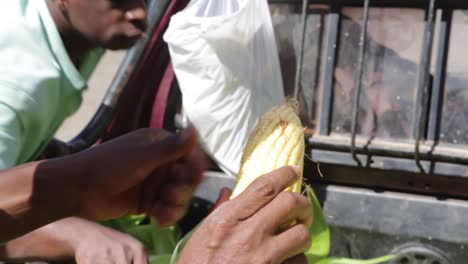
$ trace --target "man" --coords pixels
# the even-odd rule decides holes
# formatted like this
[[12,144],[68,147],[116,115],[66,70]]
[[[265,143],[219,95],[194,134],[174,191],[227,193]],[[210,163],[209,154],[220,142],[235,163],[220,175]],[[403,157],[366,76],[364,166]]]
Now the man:
[[[0,173],[0,243],[12,239],[53,221],[72,216],[77,216],[94,220],[103,220],[128,214],[147,213],[164,225],[172,225],[184,214],[195,186],[201,181],[205,163],[197,142],[197,136],[193,129],[189,129],[178,135],[172,135],[162,130],[144,129],[74,155],[54,160],[30,163]],[[280,263],[307,250],[310,245],[308,227],[312,222],[312,207],[307,198],[299,194],[281,191],[299,179],[296,169],[289,167],[284,167],[254,181],[241,195],[217,208],[197,229],[181,253],[179,263],[228,263],[232,264],[259,263]],[[147,263],[142,247],[122,249],[112,263],[129,263],[140,264]],[[108,263],[109,259],[84,256],[78,263]],[[284,225],[293,221],[297,224],[284,231]],[[124,252],[133,250],[141,253],[136,255],[128,255]]]
[[[36,159],[52,139],[57,129],[66,117],[72,114],[80,105],[82,92],[86,87],[86,83],[104,49],[125,49],[131,47],[144,31],[146,18],[145,3],[141,0],[118,1],[110,0],[13,0],[2,3],[0,14],[0,169],[4,169]],[[20,255],[28,257],[36,257],[46,247],[54,248],[46,257],[53,259],[60,259],[85,255],[99,258],[104,255],[108,257],[109,263],[114,263],[119,256],[121,248],[140,248],[141,244],[131,237],[82,219],[68,218],[36,231],[21,239],[4,246],[9,258],[14,259]],[[127,257],[143,253],[134,250],[126,252]]]
[[125,49],[131,47],[141,35],[145,28],[146,14],[143,0],[41,0],[37,1],[27,0],[14,0],[3,3],[0,12],[0,111],[1,115],[0,126],[0,167],[5,168],[33,160],[43,151],[64,119],[77,110],[81,101],[81,93],[86,87],[86,83],[102,53],[102,49]]
[[[52,139],[55,132],[65,118],[77,109],[81,101],[81,94],[92,71],[104,49],[125,49],[131,47],[145,30],[146,14],[144,0],[12,0],[3,2],[0,14],[0,168],[5,169],[36,159]],[[100,226],[83,219],[72,217],[48,225],[4,245],[2,254],[4,258],[14,260],[36,258],[43,258],[51,260],[73,257],[80,263],[119,263],[123,260],[129,263],[140,263],[146,256],[139,242],[128,236]],[[73,173],[76,167],[94,164],[94,169],[110,169],[114,164],[98,166],[97,161],[105,157],[96,156],[96,160],[88,161],[92,164],[81,164],[72,158],[64,159],[68,165],[67,173]],[[27,220],[36,223],[35,228],[45,224],[44,219],[54,206],[51,206],[38,215],[33,215]],[[6,173],[21,178],[21,174],[11,173],[28,169],[37,169],[33,164],[11,170]],[[177,219],[185,212],[182,207],[166,213]],[[61,194],[58,199],[65,199],[73,188]],[[47,168],[46,163],[36,163],[36,166]],[[8,227],[9,231],[15,233],[15,228]],[[100,218],[94,215],[87,218],[96,219]],[[6,176],[1,176],[8,180],[15,181]],[[7,225],[2,225],[2,236],[3,232]],[[123,164],[131,161],[122,159]],[[47,190],[53,193],[60,190]],[[127,164],[134,169],[140,168]],[[105,173],[90,171],[94,174]],[[32,231],[32,227],[24,230]],[[155,214],[161,213],[157,209]]]

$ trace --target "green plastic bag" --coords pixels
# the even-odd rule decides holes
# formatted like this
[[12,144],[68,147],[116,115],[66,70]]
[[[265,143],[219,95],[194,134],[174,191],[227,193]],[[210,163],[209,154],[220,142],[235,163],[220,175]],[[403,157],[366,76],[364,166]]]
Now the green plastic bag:
[[306,189],[306,194],[313,206],[314,214],[314,220],[313,224],[309,229],[312,239],[312,244],[308,251],[305,252],[306,257],[309,264],[377,264],[384,263],[392,259],[394,256],[386,256],[379,258],[368,260],[359,260],[344,258],[333,258],[329,256],[331,245],[331,233],[322,209],[314,192],[311,187],[307,186]]
[[169,264],[172,256],[171,254],[165,254],[161,255],[154,255],[149,257],[149,263],[152,264]]
[[309,258],[307,263],[322,264],[377,264],[384,263],[394,258],[392,257],[394,256],[385,256],[383,257],[367,260],[358,260],[343,258],[325,258],[317,261],[313,260],[315,262],[310,262]]
[[329,256],[331,245],[331,235],[330,230],[322,210],[314,192],[308,185],[306,188],[306,194],[313,206],[314,216],[313,225],[309,229],[310,234],[312,239],[312,244],[308,251],[307,250],[305,254],[311,258],[319,259],[324,258]]

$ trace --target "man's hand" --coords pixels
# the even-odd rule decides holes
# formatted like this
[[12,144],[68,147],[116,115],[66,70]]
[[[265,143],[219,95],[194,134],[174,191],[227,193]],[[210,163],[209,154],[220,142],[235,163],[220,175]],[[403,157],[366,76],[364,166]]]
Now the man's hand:
[[144,247],[140,242],[129,236],[89,221],[82,219],[71,217],[52,223],[3,245],[0,251],[0,260],[5,260],[9,262],[44,261],[58,261],[75,259],[78,264],[91,264],[100,263],[104,264],[121,263],[147,264],[147,256],[145,252]]
[[[174,223],[185,214],[191,198],[196,187],[201,181],[206,162],[197,141],[197,133],[192,127],[177,135],[158,129],[143,129],[69,157],[70,161],[75,164],[79,172],[76,176],[79,181],[83,191],[76,202],[80,206],[79,215],[89,219],[100,220],[119,217],[124,215],[146,213],[156,218],[161,225],[169,225]],[[81,165],[83,169],[77,167]]]
[[56,139],[52,139],[44,150],[37,159],[40,160],[55,158],[61,157],[72,154],[71,150],[67,144],[67,143]]
[[[78,239],[74,244],[74,253],[77,264],[94,264],[98,263],[103,264],[123,263],[142,264],[148,264],[148,258],[144,246],[137,240],[130,236],[102,226],[89,222],[83,221],[81,230]],[[78,228],[80,226],[73,225]]]
[[[214,211],[201,225],[195,232],[183,251],[179,263],[183,264],[190,263],[228,263],[232,264],[257,263],[280,263],[307,250],[310,246],[311,241],[307,227],[312,224],[313,216],[312,206],[307,198],[299,194],[281,191],[299,179],[296,173],[291,167],[285,167],[257,179],[240,195],[234,199],[223,204]],[[295,225],[285,230],[285,226],[295,220]]]
[[131,214],[146,213],[156,218],[162,226],[173,224],[185,214],[194,190],[201,181],[206,162],[198,143],[196,129],[190,128],[177,135],[158,129],[143,129],[76,154],[56,159],[30,163],[0,172],[0,186],[4,186],[0,192],[0,226],[9,226],[8,230],[0,233],[0,242],[12,239],[50,223],[71,216],[77,216],[93,220],[104,220]]

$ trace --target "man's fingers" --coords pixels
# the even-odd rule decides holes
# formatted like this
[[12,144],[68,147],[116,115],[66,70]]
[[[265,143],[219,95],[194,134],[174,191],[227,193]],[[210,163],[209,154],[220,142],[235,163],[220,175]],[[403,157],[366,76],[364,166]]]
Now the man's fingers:
[[143,245],[140,243],[136,243],[132,246],[133,254],[133,262],[130,263],[135,264],[147,264],[149,263],[148,258],[148,256]]
[[313,219],[313,208],[309,200],[301,194],[289,192],[282,192],[271,202],[263,208],[259,210],[257,214],[253,216],[254,221],[261,223],[262,228],[273,233],[277,232],[285,225],[292,223],[304,224],[306,226],[311,226]]
[[154,157],[154,165],[156,168],[166,164],[172,161],[175,161],[186,156],[190,155],[194,149],[198,144],[197,133],[194,127],[185,128],[181,133],[169,136],[163,140],[160,140],[157,135],[153,141],[156,144],[152,145],[152,149]]
[[182,206],[188,206],[189,203],[193,195],[195,189],[194,186],[179,184],[172,184],[163,187],[162,194],[160,197],[160,199],[163,203],[168,205],[169,206],[173,206],[177,207]]
[[[162,224],[167,223],[171,224],[178,220],[185,214],[196,187],[202,179],[204,166],[203,162],[203,158],[199,158],[197,150],[197,146],[190,154],[171,164],[155,171],[155,175],[149,178],[159,176],[160,179],[162,174],[166,174],[163,182],[156,180],[146,180],[143,195],[143,208],[146,210]],[[177,210],[172,211],[173,207]]]
[[158,190],[163,183],[164,177],[161,177],[162,174],[165,174],[168,169],[163,167],[153,172],[151,176],[147,177],[142,185],[142,191],[140,195],[139,208],[138,212],[146,212],[152,207],[154,202],[157,198],[159,194],[156,190]]
[[299,179],[297,169],[290,166],[286,166],[258,178],[251,184],[247,187],[248,188],[233,200],[236,200],[233,207],[234,215],[237,215],[239,220],[243,220],[249,218],[268,203],[272,201],[279,193]]
[[306,251],[310,248],[311,244],[311,239],[308,227],[302,224],[297,224],[278,235],[274,237],[270,241],[268,245],[269,251],[273,259],[277,260],[281,263],[290,258]]
[[158,201],[148,213],[148,214],[156,219],[158,223],[161,227],[167,227],[175,223],[179,220],[185,215],[187,210],[187,206],[177,206],[173,207],[165,205]]
[[205,171],[207,162],[205,156],[199,147],[196,147],[191,153],[179,161],[175,162],[171,167],[170,173],[172,174],[171,179],[170,177],[171,182],[180,184],[197,186],[202,180],[203,176],[203,172]]
[[208,160],[206,155],[203,151],[199,146],[196,146],[192,151],[187,157],[185,161],[186,167],[188,167],[191,171],[190,175],[189,173],[188,183],[198,185],[202,180],[204,171],[207,169],[208,165]]
[[[111,140],[96,147],[82,152],[79,155],[84,158],[83,162],[90,163],[95,160],[103,160],[98,166],[92,166],[93,171],[93,175],[102,175],[99,177],[90,177],[88,183],[92,189],[98,189],[104,192],[114,193],[125,191],[125,188],[139,184],[148,177],[156,170],[162,167],[168,166],[172,163],[177,162],[191,155],[192,151],[198,147],[197,131],[191,127],[178,134],[172,134],[166,131],[158,129],[141,129],[122,137]],[[119,184],[108,184],[118,175]],[[111,159],[101,159],[110,156],[114,157]],[[114,155],[118,153],[123,155]]]
[[126,247],[125,249],[125,245],[117,245],[110,249],[110,256],[107,256],[109,262],[117,264],[124,264],[131,263],[133,258],[132,254]]
[[132,263],[133,264],[149,264],[149,260],[147,255],[145,253],[144,255],[140,255],[136,256],[135,257]]

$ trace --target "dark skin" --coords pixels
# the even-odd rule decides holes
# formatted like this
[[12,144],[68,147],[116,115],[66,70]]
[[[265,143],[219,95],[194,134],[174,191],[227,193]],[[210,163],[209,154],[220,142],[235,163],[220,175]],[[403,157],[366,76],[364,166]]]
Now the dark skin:
[[[15,260],[34,259],[62,259],[72,256],[80,263],[121,263],[147,263],[147,258],[142,245],[128,236],[75,217],[96,220],[105,220],[131,214],[147,213],[155,218],[163,225],[173,224],[184,215],[194,189],[201,180],[206,161],[197,143],[197,137],[194,128],[176,136],[162,130],[144,129],[83,152],[54,160],[34,162],[0,172],[0,226],[9,226],[0,233],[0,243],[17,238],[5,245],[3,252],[7,259]],[[26,234],[44,225],[48,225],[31,233]]]
[[100,47],[113,50],[120,49],[127,49],[134,45],[137,40],[142,36],[146,28],[146,5],[143,0],[48,0],[47,2],[51,13],[67,50],[72,60],[80,59],[83,55],[95,48]]

